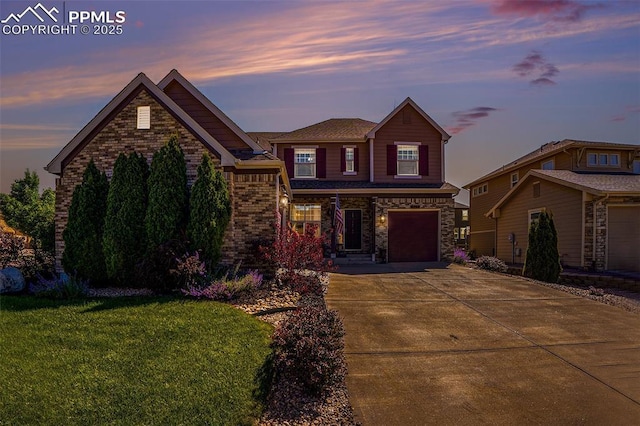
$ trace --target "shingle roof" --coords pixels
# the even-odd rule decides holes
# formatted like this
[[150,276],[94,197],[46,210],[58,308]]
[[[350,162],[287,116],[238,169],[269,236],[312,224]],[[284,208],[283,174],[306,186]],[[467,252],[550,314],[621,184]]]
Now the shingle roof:
[[576,140],[570,139],[563,139],[565,140],[546,143],[539,148],[509,163],[504,165],[464,186],[466,188],[516,168],[520,167],[525,164],[547,156],[552,153],[557,152],[572,146],[580,146],[591,147],[601,146],[608,148],[640,148],[640,145],[614,143]]
[[269,140],[272,142],[295,141],[331,141],[360,140],[364,141],[367,133],[375,127],[377,123],[372,122],[358,118],[333,118],[322,122],[286,133],[280,135]]
[[277,157],[271,153],[267,151],[259,152],[254,152],[251,150],[231,150],[230,153],[236,158],[242,161],[253,160],[258,160],[267,161],[265,160],[274,161],[280,161]]
[[246,134],[260,145],[264,150],[271,151],[271,145],[269,141],[270,140],[279,136],[285,132],[246,132]]
[[531,173],[541,177],[547,177],[559,183],[566,183],[581,187],[587,190],[591,190],[603,193],[636,193],[640,194],[640,175],[628,174],[580,173],[564,170],[536,170]]

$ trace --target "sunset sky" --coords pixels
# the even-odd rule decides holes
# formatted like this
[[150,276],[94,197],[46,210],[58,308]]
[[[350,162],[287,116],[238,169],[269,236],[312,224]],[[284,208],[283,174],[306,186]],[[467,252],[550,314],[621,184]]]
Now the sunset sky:
[[[566,0],[511,1],[503,0],[452,0],[376,2],[288,1],[65,1],[41,1],[45,9],[127,12],[121,35],[68,34],[64,35],[0,34],[0,84],[1,192],[8,192],[11,183],[27,168],[38,171],[43,185],[52,186],[55,178],[42,169],[58,151],[141,71],[156,82],[175,67],[245,131],[289,131],[330,118],[355,117],[379,122],[408,95],[453,136],[446,148],[446,180],[459,187],[547,142],[566,138],[640,144],[640,0],[588,2]],[[39,3],[1,1],[1,20]],[[33,16],[24,15],[20,23],[40,24]]]

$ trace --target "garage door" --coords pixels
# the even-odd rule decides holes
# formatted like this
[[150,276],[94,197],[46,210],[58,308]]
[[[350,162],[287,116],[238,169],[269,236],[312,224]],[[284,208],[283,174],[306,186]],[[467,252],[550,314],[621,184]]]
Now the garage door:
[[608,258],[607,269],[612,270],[640,271],[640,206],[626,207],[609,206],[608,211]]
[[439,232],[437,211],[396,211],[388,213],[388,236],[389,262],[438,261],[438,236]]

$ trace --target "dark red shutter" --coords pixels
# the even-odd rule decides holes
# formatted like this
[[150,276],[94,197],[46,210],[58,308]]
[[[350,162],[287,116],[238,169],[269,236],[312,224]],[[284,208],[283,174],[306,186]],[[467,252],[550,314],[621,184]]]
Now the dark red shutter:
[[326,178],[326,148],[317,148],[316,151],[316,178]]
[[387,175],[397,175],[397,149],[395,145],[387,145]]
[[355,172],[359,172],[359,150],[358,148],[354,148],[354,170]]
[[429,176],[429,154],[427,145],[419,145],[419,174],[422,176]]
[[341,148],[341,172],[345,172],[346,170],[346,148]]
[[290,148],[285,148],[284,151],[284,160],[286,169],[289,176],[289,178],[294,178],[294,149]]

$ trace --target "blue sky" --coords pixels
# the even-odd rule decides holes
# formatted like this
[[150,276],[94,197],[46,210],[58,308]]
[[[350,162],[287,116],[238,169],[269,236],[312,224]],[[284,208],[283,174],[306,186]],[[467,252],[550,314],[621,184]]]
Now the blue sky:
[[[42,183],[51,187],[55,179],[42,167],[138,73],[143,72],[156,82],[175,67],[246,131],[288,131],[334,117],[357,117],[378,122],[409,95],[453,136],[446,149],[446,179],[459,187],[547,142],[567,138],[640,144],[640,0],[589,2],[566,0],[511,1],[500,0],[382,1],[383,2],[279,1],[125,1],[41,1],[45,9],[106,12],[126,12],[121,35],[70,34],[66,35],[0,34],[0,191],[5,192],[27,167],[39,171]],[[1,20],[39,2],[1,1]],[[25,15],[20,23],[39,24],[33,16]]]

